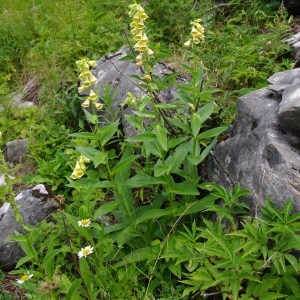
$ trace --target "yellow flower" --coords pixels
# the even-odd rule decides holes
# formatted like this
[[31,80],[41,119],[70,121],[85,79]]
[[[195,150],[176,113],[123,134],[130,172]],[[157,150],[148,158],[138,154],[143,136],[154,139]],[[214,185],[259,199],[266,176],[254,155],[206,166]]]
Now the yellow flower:
[[95,101],[98,97],[96,93],[92,90],[91,90],[89,95],[87,99],[87,100],[91,101]]
[[86,170],[85,163],[87,163],[91,161],[84,156],[82,154],[77,161],[74,169],[70,177],[70,178],[74,179],[78,179],[82,177],[85,173]]
[[91,254],[92,252],[93,254],[93,247],[89,246],[84,247],[86,248],[81,248],[80,252],[79,250],[78,256],[79,258],[86,257],[86,256]]
[[97,110],[101,110],[103,108],[104,104],[102,103],[95,103],[95,106]]
[[33,274],[30,274],[28,270],[28,272],[22,276],[21,277],[20,279],[17,279],[17,283],[21,284],[28,280],[32,277],[33,277]]
[[155,53],[149,48],[146,49],[147,54],[151,56],[152,55]]
[[186,48],[190,47],[191,43],[191,40],[188,40],[188,41],[184,43],[184,45]]
[[205,30],[203,26],[199,23],[203,20],[199,19],[197,19],[189,23],[192,25],[192,29],[190,34],[192,35],[192,40],[188,40],[188,41],[184,43],[184,46],[188,48],[189,47],[190,47],[192,41],[194,44],[198,44],[202,41],[203,41],[205,36],[204,35]]
[[89,227],[91,223],[90,219],[83,219],[79,221],[78,222],[78,226],[83,227]]
[[152,78],[150,74],[146,74],[145,73],[144,78],[146,81],[151,81],[152,79]]
[[90,101],[91,100],[87,99],[80,105],[84,108],[88,108],[90,105]]

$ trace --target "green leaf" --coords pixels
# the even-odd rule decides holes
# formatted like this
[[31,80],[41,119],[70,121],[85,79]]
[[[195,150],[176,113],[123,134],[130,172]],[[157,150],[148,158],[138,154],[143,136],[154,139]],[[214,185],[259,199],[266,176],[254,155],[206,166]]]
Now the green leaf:
[[187,215],[200,212],[200,211],[204,211],[206,208],[212,206],[217,198],[216,196],[212,195],[208,195],[206,196],[200,200],[193,202],[183,206],[180,206],[176,211],[175,215],[177,216],[181,216],[182,214]]
[[166,169],[165,165],[161,159],[158,159],[154,167],[154,175],[155,177],[159,177],[165,174],[166,174],[167,170],[167,167]]
[[137,120],[139,119],[132,115],[125,115],[125,120],[131,125],[140,131],[142,131],[143,128],[142,127],[141,121]]
[[215,138],[211,143],[211,144],[204,149],[198,157],[188,156],[188,160],[194,165],[198,165],[207,157],[214,146],[217,142],[217,138]]
[[69,136],[74,137],[80,139],[97,140],[98,138],[98,137],[95,133],[87,132],[77,132],[79,133],[75,133],[69,134]]
[[211,101],[211,102],[207,104],[200,109],[198,113],[199,114],[201,118],[201,123],[203,124],[209,117],[210,119],[210,117],[213,112],[215,105],[213,101]]
[[168,140],[168,150],[169,150],[181,144],[186,141],[189,137],[188,136],[184,136],[182,137],[174,138],[170,140]]
[[160,125],[162,124],[157,124],[155,128],[155,135],[156,133],[157,140],[159,144],[162,148],[162,149],[166,151],[168,150],[167,135],[167,131],[164,126]]
[[227,127],[217,127],[204,131],[206,132],[203,132],[198,135],[197,134],[196,140],[199,141],[212,138],[213,137],[219,136],[219,134],[220,134],[226,130],[227,130]]
[[166,179],[165,179],[161,177],[155,177],[144,175],[135,175],[127,180],[124,184],[132,188],[142,187],[151,186],[159,184],[166,184]]
[[131,252],[125,256],[123,260],[119,262],[114,266],[117,268],[127,265],[127,264],[131,265],[135,263],[140,262],[147,260],[153,261],[156,257],[158,253],[155,253],[158,251],[154,251],[154,248],[152,247],[144,247],[146,248],[141,248]]
[[113,123],[103,127],[98,130],[98,132],[99,140],[102,146],[105,146],[110,139],[114,136],[118,129],[119,124],[119,120],[118,120]]
[[78,299],[78,295],[77,290],[80,286],[82,281],[81,279],[75,279],[72,284],[68,290],[68,292],[65,297],[65,300],[74,300]]
[[111,201],[102,205],[95,211],[94,216],[94,220],[96,220],[100,217],[111,212],[117,208],[120,204],[120,202],[118,201]]
[[181,101],[188,104],[191,103],[193,103],[193,99],[187,92],[183,91],[179,91],[175,93],[176,98],[177,98]]
[[184,183],[177,183],[173,185],[170,186],[168,191],[171,193],[177,194],[180,195],[199,195],[199,192],[197,188],[191,184],[186,182],[182,182]]
[[66,253],[70,251],[70,250],[69,246],[62,246],[61,248],[57,249],[52,249],[51,251],[47,251],[47,253],[43,260],[42,261],[42,265],[46,265],[51,260],[60,253],[65,252],[66,252]]
[[154,134],[139,134],[141,135],[137,135],[127,138],[128,143],[129,142],[143,142],[152,141],[156,141],[156,135]]
[[148,211],[147,211],[141,215],[141,216],[136,219],[136,224],[139,224],[149,220],[151,220],[159,218],[163,216],[169,215],[171,214],[171,210],[166,208],[167,209],[152,209]]
[[116,241],[117,239],[118,247],[122,247],[124,243],[125,243],[132,238],[138,235],[137,234],[135,231],[135,229],[134,225],[136,225],[132,223],[126,228],[117,234]]
[[90,147],[76,146],[76,149],[83,155],[87,158],[93,161],[95,168],[99,165],[105,163],[106,154],[96,149]]
[[191,134],[192,133],[191,130],[190,126],[189,126],[186,124],[182,123],[179,119],[175,118],[167,118],[168,122],[169,122],[173,125],[179,128],[184,132],[187,134]]
[[191,117],[191,127],[193,136],[196,137],[198,134],[200,130],[202,122],[201,123],[201,118],[199,114],[197,113],[193,113]]
[[141,155],[131,155],[131,156],[121,160],[111,171],[112,176],[113,175],[119,172],[123,169],[127,168],[133,162],[137,160],[140,156]]
[[170,164],[168,167],[170,171],[168,172],[176,172],[179,168],[180,166],[187,156],[189,149],[189,143],[183,143],[176,148],[171,160]]
[[141,117],[146,118],[150,118],[155,119],[155,115],[154,112],[150,111],[133,111],[134,114]]

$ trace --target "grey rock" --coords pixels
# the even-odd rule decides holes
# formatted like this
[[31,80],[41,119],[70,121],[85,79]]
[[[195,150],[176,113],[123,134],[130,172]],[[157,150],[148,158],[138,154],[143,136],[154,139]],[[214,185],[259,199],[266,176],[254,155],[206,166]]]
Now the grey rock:
[[6,185],[5,176],[4,174],[0,174],[0,187],[3,186],[5,186]]
[[298,32],[287,38],[283,39],[283,43],[284,42],[290,45],[292,49],[292,56],[296,61],[296,65],[298,61],[298,65],[299,64],[300,56],[300,32]]
[[22,160],[23,159],[28,147],[28,139],[21,139],[17,140],[11,141],[6,144],[5,155],[5,157],[8,162],[16,164],[16,163],[20,163]]
[[[46,189],[45,185],[39,184],[32,188],[24,190],[15,197],[15,201],[19,209],[25,224],[30,225],[35,225],[51,216],[51,214],[57,210],[59,206],[57,202],[53,198],[53,193]],[[18,243],[9,241],[9,237],[15,234],[15,231],[22,233],[22,227],[16,220],[11,204],[5,202],[0,209],[0,269],[5,270],[9,270],[13,269],[20,258],[24,256],[24,254]]]
[[[130,50],[123,47],[115,53],[103,57],[97,61],[97,65],[92,71],[97,80],[96,84],[92,88],[93,90],[98,92],[99,96],[103,94],[106,86],[109,84],[113,97],[110,114],[101,112],[99,119],[99,124],[103,123],[105,124],[110,119],[110,115],[114,115],[113,111],[120,109],[123,128],[126,138],[136,134],[137,130],[130,125],[125,119],[125,114],[132,114],[132,111],[123,104],[128,92],[132,93],[137,98],[145,96],[148,91],[143,86],[139,80],[134,77],[134,75],[143,76],[141,69],[134,63],[130,60],[121,60],[130,53]],[[172,86],[157,94],[158,100],[162,102],[167,103],[174,99],[175,88]],[[159,77],[162,77],[167,74],[174,72],[170,67],[163,63],[158,63],[155,68],[152,74]],[[80,94],[83,95],[89,95],[89,89]],[[149,120],[145,120],[145,125],[151,121]],[[184,83],[184,78],[180,80]]]
[[282,128],[286,131],[291,132],[295,131],[300,132],[300,82],[296,82],[285,89],[282,95],[282,100],[279,105],[279,109],[278,114],[280,124]]
[[[254,209],[263,204],[265,199],[268,197],[274,201],[278,207],[282,207],[287,199],[292,198],[295,204],[294,206],[295,210],[300,211],[300,154],[299,150],[300,140],[298,136],[291,133],[283,133],[281,127],[278,115],[279,105],[279,101],[271,97],[267,87],[239,98],[235,123],[232,132],[233,136],[218,144],[208,158],[205,164],[205,169],[209,179],[230,188],[237,184],[251,191],[250,195],[244,198],[250,205]],[[282,74],[278,74],[275,76],[271,77],[271,81],[280,78]]]

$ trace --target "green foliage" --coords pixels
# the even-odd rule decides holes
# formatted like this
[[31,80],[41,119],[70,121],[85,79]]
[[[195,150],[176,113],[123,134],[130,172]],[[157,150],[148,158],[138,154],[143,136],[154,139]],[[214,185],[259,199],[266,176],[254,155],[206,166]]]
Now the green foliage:
[[[288,49],[280,42],[281,35],[287,28],[285,14],[264,7],[260,1],[232,1],[214,10],[212,1],[187,2],[179,1],[148,1],[145,7],[150,17],[147,27],[149,39],[163,44],[179,53],[185,84],[176,81],[181,75],[181,71],[159,77],[151,73],[155,65],[161,58],[172,60],[169,52],[154,46],[155,56],[146,56],[144,66],[148,76],[134,76],[148,92],[139,99],[130,94],[126,101],[133,114],[121,116],[137,131],[136,135],[125,138],[120,131],[120,112],[112,107],[113,92],[108,85],[100,93],[106,120],[98,125],[98,116],[93,109],[83,115],[77,91],[74,63],[78,58],[88,56],[94,59],[120,47],[126,41],[120,32],[127,29],[126,1],[68,1],[23,1],[0,3],[0,19],[3,23],[0,40],[7,41],[0,60],[1,78],[0,94],[9,91],[11,78],[22,81],[22,73],[37,74],[43,83],[37,108],[17,110],[5,103],[5,117],[0,120],[2,137],[1,146],[13,138],[25,137],[30,139],[30,157],[36,164],[36,174],[25,177],[26,183],[45,183],[59,194],[63,210],[53,214],[53,220],[33,227],[24,224],[13,199],[11,185],[0,192],[4,196],[8,195],[23,229],[22,233],[16,233],[12,240],[18,242],[25,254],[19,261],[13,273],[21,276],[28,273],[34,276],[21,284],[30,299],[119,299],[121,294],[122,299],[180,299],[216,297],[224,299],[295,299],[299,293],[299,260],[295,254],[299,249],[299,214],[292,214],[292,201],[288,200],[282,210],[277,208],[267,199],[259,219],[251,218],[248,206],[239,200],[249,192],[236,185],[231,191],[214,183],[204,183],[200,173],[201,165],[226,129],[222,124],[228,124],[234,111],[231,104],[238,96],[265,84],[266,77],[290,66],[284,56]],[[204,19],[206,42],[194,46],[191,52],[180,50],[179,44],[185,42],[190,20],[195,17]],[[171,103],[162,103],[157,93],[176,84],[175,100]],[[23,27],[27,35],[12,30],[12,12],[19,15],[14,28]],[[15,68],[23,71],[14,77]],[[84,228],[83,221],[89,224]]]

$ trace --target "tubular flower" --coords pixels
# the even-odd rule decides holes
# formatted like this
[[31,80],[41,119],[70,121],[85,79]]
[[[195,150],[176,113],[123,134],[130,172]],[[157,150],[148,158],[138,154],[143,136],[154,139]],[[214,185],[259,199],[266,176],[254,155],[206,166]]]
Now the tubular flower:
[[86,163],[90,162],[90,160],[84,156],[82,154],[77,161],[74,170],[71,175],[70,178],[74,179],[78,179],[82,177],[85,173],[86,169],[85,164]]
[[203,41],[205,36],[204,35],[205,30],[203,26],[199,23],[203,20],[199,19],[197,19],[193,21],[192,20],[191,25],[193,25],[192,29],[190,34],[192,35],[192,39],[191,39],[184,43],[185,48],[186,47],[190,47],[191,43],[198,44],[202,41]]
[[98,105],[99,107],[99,104],[97,103],[95,103],[98,98],[97,94],[92,90],[91,90],[89,95],[85,101],[83,102],[81,106],[84,108],[88,108],[90,106],[91,102],[95,104],[94,105],[96,106],[96,109]]
[[104,104],[102,103],[95,103],[95,106],[97,110],[101,110],[103,108]]
[[141,55],[145,52],[149,55],[153,55],[153,51],[148,47],[149,40],[144,30],[145,26],[145,21],[148,17],[144,10],[140,5],[136,4],[129,5],[130,10],[128,14],[132,19],[132,21],[130,24],[131,29],[131,33],[133,36],[133,38],[136,42],[134,46],[133,46],[135,50],[140,52],[136,58],[136,62],[137,66],[141,67],[143,64],[143,59],[142,61],[143,55]]
[[20,277],[22,278],[18,279],[17,278],[17,283],[22,284],[26,281],[30,279],[32,276],[33,278],[33,274],[30,274],[29,271],[27,273]]
[[91,67],[93,67],[97,65],[97,62],[92,60],[88,60],[87,58],[84,58],[76,62],[76,64],[80,72],[78,78],[83,81],[82,85],[78,88],[78,92],[80,93],[90,86],[96,83],[97,80],[95,76],[91,73],[90,68]]

